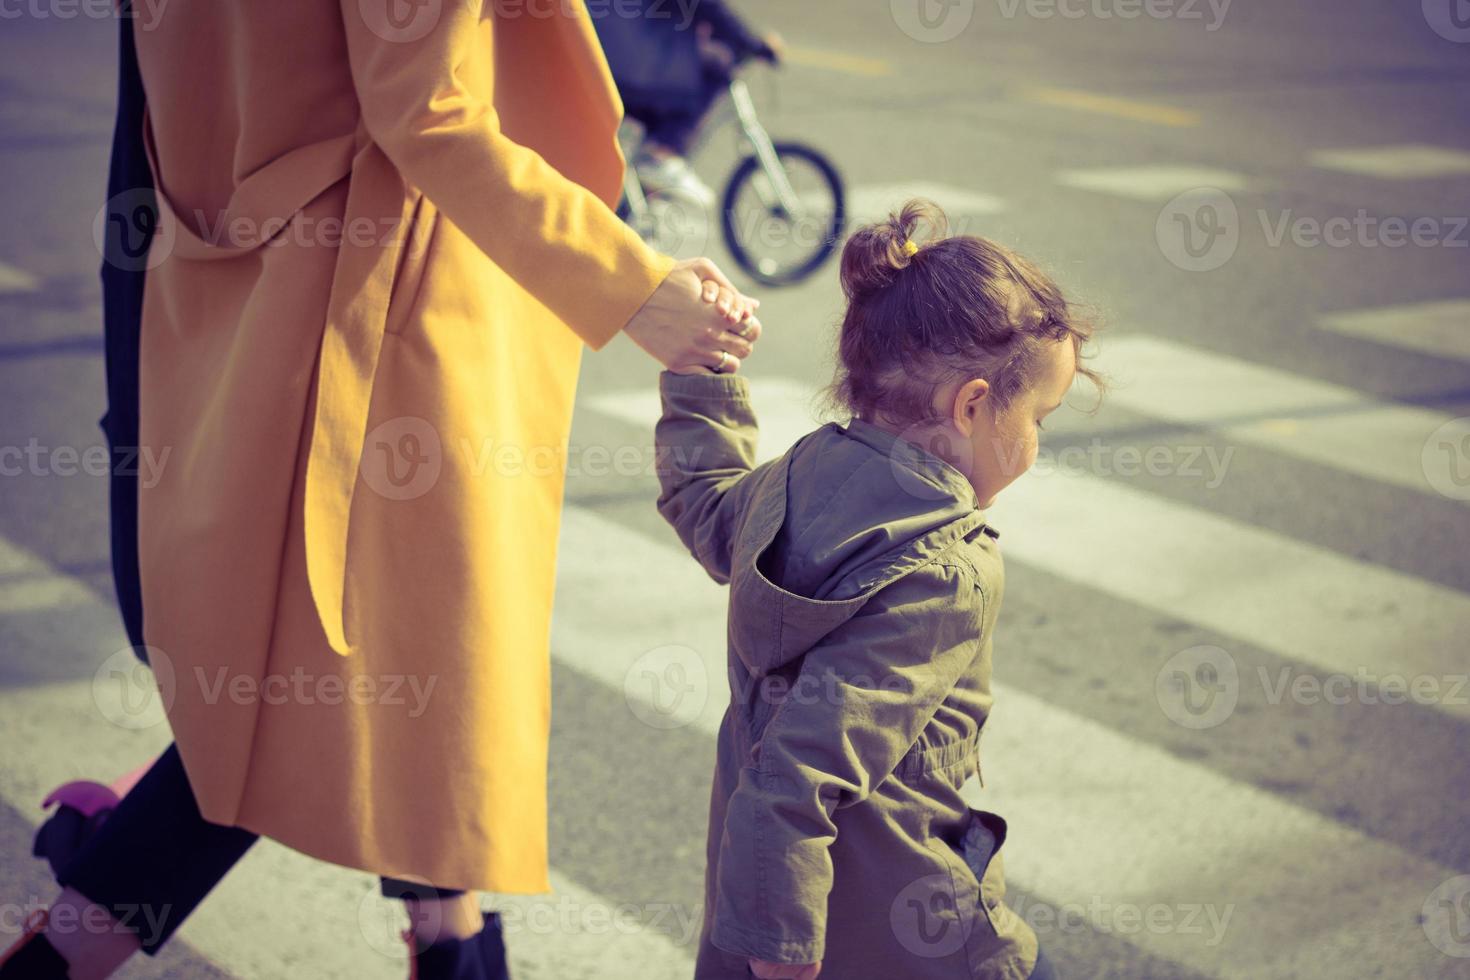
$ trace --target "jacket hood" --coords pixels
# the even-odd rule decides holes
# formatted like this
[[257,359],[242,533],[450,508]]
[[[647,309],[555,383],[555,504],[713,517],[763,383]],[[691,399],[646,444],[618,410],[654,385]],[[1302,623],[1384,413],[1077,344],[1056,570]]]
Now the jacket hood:
[[805,437],[774,465],[749,511],[749,517],[735,545],[731,584],[731,638],[748,670],[761,676],[799,657],[853,615],[872,594],[981,528],[998,538],[985,524],[973,489],[960,471],[922,448],[858,418],[843,426],[831,422]]

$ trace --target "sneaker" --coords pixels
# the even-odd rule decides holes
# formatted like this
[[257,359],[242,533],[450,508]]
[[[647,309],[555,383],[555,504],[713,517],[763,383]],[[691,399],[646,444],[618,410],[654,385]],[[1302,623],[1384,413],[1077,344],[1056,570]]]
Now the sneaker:
[[634,169],[647,194],[662,193],[681,195],[696,201],[703,207],[711,207],[715,201],[715,192],[698,177],[684,157],[676,155],[656,157],[640,154],[635,161]]

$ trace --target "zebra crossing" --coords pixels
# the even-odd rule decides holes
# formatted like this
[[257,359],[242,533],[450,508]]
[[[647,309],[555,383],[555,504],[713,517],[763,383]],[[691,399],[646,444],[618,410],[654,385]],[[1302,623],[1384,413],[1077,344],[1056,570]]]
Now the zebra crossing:
[[[1467,976],[1470,942],[1461,927],[1470,879],[1453,866],[1105,723],[1008,680],[1003,657],[997,664],[997,707],[985,739],[985,786],[968,789],[1013,822],[1006,868],[1044,942],[1063,919],[1090,933],[1113,935],[1187,974],[1225,978]],[[1402,699],[1462,726],[1470,719],[1470,688],[1465,687],[1470,594],[1211,511],[1207,494],[1179,502],[1128,484],[1079,446],[1047,456],[993,508],[1007,560],[1113,602],[1185,622],[1222,638],[1222,644],[1186,648],[1159,666],[1150,700],[1179,727],[1225,731],[1248,677],[1234,655],[1241,648],[1378,696],[1402,679]],[[1104,368],[1121,382],[1109,400],[1128,411],[1285,461],[1300,460],[1417,495],[1470,500],[1470,422],[1145,333],[1122,334],[1103,344]],[[680,549],[587,505],[568,505],[561,535],[552,652],[557,670],[574,672],[650,730],[714,738],[727,697],[723,652],[725,595]],[[37,801],[57,782],[130,770],[167,744],[165,725],[136,725],[138,685],[109,594],[0,537],[0,603],[11,660],[40,663],[64,646],[81,662],[102,662],[93,678],[0,687],[0,740],[28,747],[0,761],[0,801],[38,820]],[[379,898],[370,876],[322,865],[263,840],[180,934],[198,955],[242,977],[280,977],[306,968],[323,977],[401,976],[406,968],[396,906]],[[527,979],[690,976],[700,895],[672,895],[655,906],[583,884],[577,868],[555,866],[553,896],[492,899],[504,914],[517,977]],[[1470,299],[1324,313],[1321,327],[1406,352],[1470,359]],[[1156,203],[1191,187],[1250,188],[1249,178],[1216,169],[1139,167],[1060,173],[1064,187]],[[759,459],[773,459],[815,425],[816,388],[799,378],[757,374],[751,384],[762,431]],[[648,444],[659,407],[655,390],[588,391],[580,408],[612,438]],[[914,192],[935,198],[953,214],[1002,213],[1004,199],[936,184],[858,187],[853,200],[869,213]],[[1206,485],[1229,479],[1230,458],[1167,456],[1163,467],[1202,466]],[[28,273],[0,265],[0,292],[39,289]],[[1342,168],[1392,167],[1381,157],[1323,159]],[[1454,166],[1441,155],[1418,152],[1401,167]],[[1121,471],[1122,451],[1103,445],[1101,461]],[[154,964],[139,961],[125,975],[156,976]],[[562,711],[556,722],[575,731],[580,720]],[[637,825],[617,828],[628,837],[651,832]]]
[[[1010,688],[998,658],[997,707],[985,745],[986,800],[1046,844],[1008,856],[1009,875],[1041,901],[1065,905],[1101,895],[1105,904],[1156,901],[1181,910],[1201,894],[1217,896],[1216,914],[1232,913],[1215,940],[1195,930],[1139,930],[1128,938],[1167,960],[1210,977],[1458,976],[1470,947],[1445,937],[1443,893],[1470,886],[1457,871],[1046,702],[1038,693]],[[1405,699],[1464,723],[1470,715],[1465,632],[1470,625],[1470,595],[1190,505],[1173,502],[1053,460],[1008,489],[991,511],[1008,559],[1118,600],[1174,617],[1344,682],[1352,676],[1366,699],[1401,685]],[[1426,493],[1434,492],[1418,458],[1420,448],[1449,421],[1430,412],[1378,402],[1334,386],[1155,337],[1109,337],[1106,369],[1123,375],[1111,399],[1136,412]],[[609,685],[624,684],[633,710],[714,733],[724,701],[722,591],[689,573],[690,559],[587,511],[571,508],[564,527],[562,571],[570,595],[596,594],[595,581],[620,583],[585,609],[558,612],[558,653]],[[1235,662],[1224,649],[1183,650],[1159,671],[1158,709],[1189,728],[1220,725],[1234,706]],[[750,391],[763,430],[757,458],[772,459],[789,446],[789,434],[812,429],[815,390],[788,378],[754,376]],[[585,404],[598,414],[647,430],[657,415],[657,397],[641,389],[590,395]],[[1211,675],[1228,697],[1196,713],[1170,684],[1171,665],[1187,686]],[[1287,437],[1298,426],[1309,431],[1301,442]]]

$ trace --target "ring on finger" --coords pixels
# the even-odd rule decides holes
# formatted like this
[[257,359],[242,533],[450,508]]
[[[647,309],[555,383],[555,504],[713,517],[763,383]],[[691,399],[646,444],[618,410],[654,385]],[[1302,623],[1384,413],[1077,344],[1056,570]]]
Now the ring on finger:
[[716,368],[716,373],[724,373],[727,366],[733,359],[727,351],[720,350],[720,360]]

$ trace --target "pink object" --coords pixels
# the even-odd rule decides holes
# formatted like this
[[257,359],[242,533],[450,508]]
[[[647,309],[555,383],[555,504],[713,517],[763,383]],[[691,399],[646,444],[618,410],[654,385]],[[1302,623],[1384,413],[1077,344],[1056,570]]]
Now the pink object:
[[117,778],[111,785],[88,780],[72,781],[57,787],[43,801],[43,810],[58,804],[74,808],[88,818],[103,810],[115,807],[123,796],[135,785],[152,765],[151,761]]

